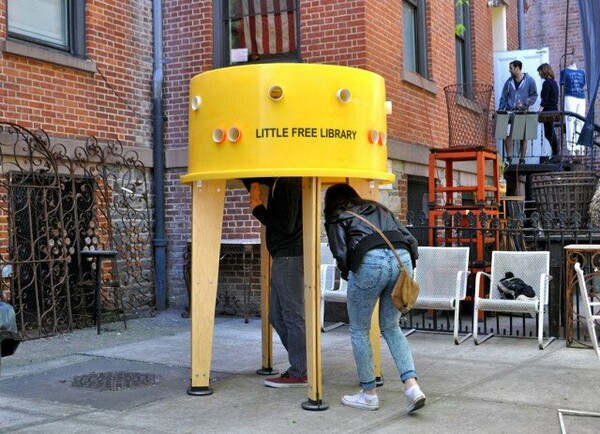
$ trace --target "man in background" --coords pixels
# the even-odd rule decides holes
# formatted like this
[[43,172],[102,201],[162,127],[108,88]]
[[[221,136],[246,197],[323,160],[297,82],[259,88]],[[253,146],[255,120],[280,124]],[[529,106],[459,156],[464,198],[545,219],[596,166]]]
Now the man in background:
[[[532,77],[522,71],[522,61],[515,60],[509,63],[509,71],[511,76],[504,84],[502,91],[498,109],[500,111],[527,112],[532,105],[536,102],[538,96],[536,82]],[[505,158],[509,164],[512,162],[513,150],[513,140],[510,135],[505,141],[506,153]],[[527,147],[527,141],[523,138],[520,143],[519,158],[519,164],[524,164]]]

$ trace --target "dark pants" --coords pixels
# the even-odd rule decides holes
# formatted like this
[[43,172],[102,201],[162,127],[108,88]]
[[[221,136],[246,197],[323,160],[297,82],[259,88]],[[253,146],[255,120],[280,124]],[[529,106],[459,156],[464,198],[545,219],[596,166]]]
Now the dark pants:
[[552,156],[558,156],[560,153],[560,147],[558,139],[556,135],[553,122],[544,122],[544,135],[550,144],[552,152]]
[[279,257],[273,258],[271,274],[271,281],[269,315],[269,320],[279,337],[288,354],[290,365],[288,372],[292,377],[305,377],[307,368],[306,355],[305,308],[304,299],[304,265],[302,255],[292,257]]

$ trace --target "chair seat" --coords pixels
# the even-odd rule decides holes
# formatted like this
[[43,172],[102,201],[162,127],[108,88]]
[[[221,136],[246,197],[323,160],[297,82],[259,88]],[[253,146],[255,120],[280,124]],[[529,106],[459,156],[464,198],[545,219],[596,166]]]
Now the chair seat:
[[423,296],[419,295],[419,297],[413,309],[425,309],[448,310],[453,310],[455,303],[455,298],[450,299],[446,298],[433,297]]
[[483,310],[487,310],[501,312],[509,312],[516,313],[520,312],[527,313],[537,313],[539,306],[539,300],[535,299],[530,301],[524,300],[514,300],[492,299],[485,299],[481,298],[479,301],[479,308]]
[[346,291],[338,290],[326,290],[328,291],[323,291],[322,297],[323,296],[324,301],[337,302],[346,302],[347,297],[347,293]]

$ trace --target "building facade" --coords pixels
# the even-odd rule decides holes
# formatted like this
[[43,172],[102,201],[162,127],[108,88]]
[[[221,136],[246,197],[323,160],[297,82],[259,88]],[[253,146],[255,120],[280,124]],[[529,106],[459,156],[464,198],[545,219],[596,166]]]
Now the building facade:
[[[104,247],[122,247],[124,262],[118,273],[143,288],[128,300],[133,309],[155,305],[154,270],[151,251],[153,206],[152,182],[153,150],[158,144],[153,132],[153,82],[157,65],[164,68],[162,127],[164,132],[164,178],[154,185],[164,194],[166,241],[166,291],[170,305],[187,305],[185,266],[191,229],[190,189],[179,181],[187,171],[188,121],[188,93],[190,78],[212,69],[262,62],[296,62],[333,64],[367,69],[383,76],[393,109],[388,121],[389,168],[397,176],[394,184],[381,190],[382,201],[404,220],[427,209],[428,156],[432,148],[448,148],[450,128],[446,88],[458,84],[493,85],[493,52],[527,48],[550,47],[550,62],[557,71],[567,45],[568,61],[583,63],[577,1],[571,0],[568,12],[562,0],[496,0],[467,2],[418,0],[385,1],[239,0],[190,1],[186,0],[140,1],[0,0],[0,137],[2,165],[0,176],[0,249],[4,294],[11,294],[9,278],[28,281],[26,269],[14,270],[17,226],[16,196],[7,193],[47,186],[49,177],[36,177],[34,185],[17,185],[14,172],[46,173],[52,167],[57,190],[64,192],[62,174],[69,174],[72,186],[67,198],[82,197],[80,189],[92,189],[83,225],[59,241],[77,245],[59,258],[66,263],[79,263],[78,252],[87,246],[85,233],[92,230],[91,238]],[[249,214],[247,192],[233,182],[226,195],[223,237],[230,240],[257,240],[261,225]],[[225,290],[240,291],[247,283],[241,270],[248,266],[236,253],[223,258],[228,271],[219,279]],[[102,227],[126,220],[116,213],[124,199],[135,211],[123,233],[139,234],[136,243],[113,231],[96,234],[89,226]],[[153,32],[157,30],[156,4],[162,12],[163,59],[154,59]],[[48,211],[35,209],[29,220],[49,221]],[[39,144],[52,164],[37,168]],[[63,204],[72,211],[60,215],[66,221],[79,214],[68,198]],[[458,179],[468,181],[475,174],[458,170]],[[258,279],[253,279],[250,290],[255,298],[259,293]],[[123,168],[142,167],[133,177]],[[443,168],[433,176],[443,180]],[[32,195],[27,204],[41,202]],[[249,268],[258,269],[257,257]],[[26,297],[25,289],[15,293]]]
[[[212,69],[259,62],[278,61],[333,64],[366,69],[382,75],[386,82],[387,99],[393,102],[393,112],[388,118],[389,167],[397,177],[392,187],[382,190],[382,200],[404,220],[410,210],[417,213],[426,209],[424,200],[429,173],[428,158],[430,149],[448,147],[449,129],[445,87],[459,83],[493,84],[493,51],[499,46],[506,50],[518,48],[518,4],[516,0],[497,2],[473,1],[456,5],[455,1],[402,0],[326,1],[287,0],[275,1],[204,1],[166,0],[165,5],[165,21],[164,32],[166,65],[166,162],[167,226],[169,242],[169,274],[170,296],[175,300],[185,299],[182,261],[190,235],[190,187],[180,185],[179,178],[187,169],[188,82],[195,75]],[[260,226],[249,213],[246,191],[234,186],[227,192],[223,237],[233,239],[252,239],[258,237]],[[464,32],[456,32],[457,25],[464,25]],[[492,30],[502,28],[500,35]],[[473,176],[467,172],[458,176]]]
[[153,26],[151,2],[136,0],[117,1],[51,0],[0,0],[0,267],[2,271],[2,296],[13,303],[19,317],[20,328],[25,334],[48,335],[90,323],[93,298],[89,283],[99,261],[82,259],[80,251],[94,249],[114,249],[119,251],[118,263],[102,264],[103,295],[111,299],[111,286],[120,285],[127,311],[154,308],[154,278],[152,258],[151,184],[152,164],[152,120]]
[[[582,33],[580,19],[579,2],[575,0],[566,1],[556,0],[528,0],[525,15],[525,29],[524,40],[527,48],[534,48],[549,47],[550,63],[559,80],[559,72],[567,66],[576,64],[580,70],[585,67],[582,43]],[[596,100],[595,113],[596,124],[600,124],[600,101]]]

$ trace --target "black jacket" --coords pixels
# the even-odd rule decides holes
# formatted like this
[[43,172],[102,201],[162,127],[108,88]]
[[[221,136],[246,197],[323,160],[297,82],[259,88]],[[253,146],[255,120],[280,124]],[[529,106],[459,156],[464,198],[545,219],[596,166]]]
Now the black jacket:
[[250,182],[257,181],[270,187],[267,207],[260,205],[254,208],[253,214],[266,228],[266,245],[272,257],[297,256],[303,256],[302,195],[302,178],[279,177],[281,178],[250,180],[243,182],[249,186]]
[[559,90],[556,81],[550,78],[546,78],[543,83],[541,93],[540,95],[541,99],[541,107],[543,107],[543,111],[558,111],[559,94]]
[[[369,225],[344,211],[341,210],[326,218],[325,226],[331,251],[337,262],[342,278],[347,279],[349,271],[357,271],[366,252],[375,248],[389,248],[384,240]],[[403,248],[410,252],[414,267],[418,256],[417,241],[387,208],[376,202],[361,199],[357,204],[352,206],[349,210],[365,218],[379,228],[396,248]]]

